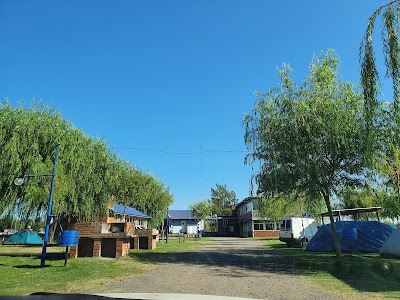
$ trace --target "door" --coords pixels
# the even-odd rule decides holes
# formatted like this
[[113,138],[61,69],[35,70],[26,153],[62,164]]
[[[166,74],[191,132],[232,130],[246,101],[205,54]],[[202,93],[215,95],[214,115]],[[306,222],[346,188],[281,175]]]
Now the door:
[[187,221],[183,220],[181,222],[181,233],[187,233],[187,227],[186,222]]

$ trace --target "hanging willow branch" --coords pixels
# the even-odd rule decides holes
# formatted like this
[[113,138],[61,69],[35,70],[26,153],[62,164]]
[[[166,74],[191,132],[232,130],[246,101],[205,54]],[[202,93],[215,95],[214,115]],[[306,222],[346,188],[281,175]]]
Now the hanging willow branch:
[[0,102],[0,217],[8,214],[17,220],[42,217],[47,208],[49,196],[49,180],[42,178],[32,178],[22,186],[15,186],[12,181],[26,171],[32,174],[45,174],[51,172],[53,165],[54,148],[56,144],[60,144],[60,154],[57,166],[57,176],[52,212],[58,217],[73,217],[80,221],[94,221],[105,218],[108,214],[109,204],[114,200],[122,204],[134,207],[143,211],[161,222],[163,218],[159,216],[159,212],[165,212],[167,208],[173,201],[173,197],[164,183],[154,176],[144,173],[131,163],[124,161],[111,151],[106,141],[88,136],[64,119],[60,113],[40,102],[34,102],[29,109],[21,105],[15,109],[8,101]]
[[381,28],[381,38],[383,45],[383,51],[386,70],[385,78],[392,78],[392,84],[394,95],[394,101],[395,111],[398,112],[400,85],[400,52],[399,31],[400,9],[400,0],[395,0],[378,8],[369,19],[366,31],[363,39],[361,43],[359,53],[361,69],[361,84],[365,101],[365,111],[367,119],[371,122],[378,105],[376,97],[380,81],[378,72],[376,66],[375,54],[373,46],[373,37],[375,24],[378,17],[381,16],[382,20]]

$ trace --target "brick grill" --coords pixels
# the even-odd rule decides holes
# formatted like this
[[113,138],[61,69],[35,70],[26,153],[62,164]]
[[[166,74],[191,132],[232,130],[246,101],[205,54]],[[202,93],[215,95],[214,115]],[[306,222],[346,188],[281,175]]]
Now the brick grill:
[[[134,224],[130,222],[124,223],[113,223],[109,224],[105,223],[76,223],[71,225],[69,229],[79,231],[79,245],[71,247],[70,256],[72,258],[83,256],[89,256],[98,257],[102,256],[111,257],[118,257],[130,254],[129,253],[130,249],[136,249],[143,248],[152,250],[156,248],[156,230],[152,229],[148,230],[135,230]],[[119,229],[124,229],[121,231],[113,232],[108,229],[113,227]]]

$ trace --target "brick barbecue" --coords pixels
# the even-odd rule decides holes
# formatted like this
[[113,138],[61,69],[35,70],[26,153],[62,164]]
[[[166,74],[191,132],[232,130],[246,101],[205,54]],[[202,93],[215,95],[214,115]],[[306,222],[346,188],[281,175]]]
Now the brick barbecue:
[[76,223],[71,225],[69,229],[79,231],[79,241],[78,246],[71,246],[70,257],[73,258],[86,256],[101,257],[118,257],[130,254],[129,253],[130,249],[155,249],[157,232],[155,229],[135,229],[134,223],[129,222],[121,223],[104,223],[97,222],[93,223]]

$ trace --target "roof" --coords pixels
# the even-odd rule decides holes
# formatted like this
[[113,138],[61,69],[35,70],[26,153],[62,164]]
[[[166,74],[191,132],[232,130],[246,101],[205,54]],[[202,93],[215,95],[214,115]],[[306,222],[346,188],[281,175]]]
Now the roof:
[[140,211],[135,209],[128,206],[126,206],[126,211],[124,206],[117,203],[114,203],[114,208],[111,209],[117,214],[124,214],[124,213],[129,216],[134,216],[139,217],[146,218],[150,219],[151,217],[148,215]]
[[168,213],[169,218],[172,219],[178,219],[182,220],[189,219],[195,219],[192,215],[192,214],[191,210],[169,210]]
[[236,208],[237,208],[243,204],[251,201],[255,199],[259,199],[261,197],[258,195],[256,196],[249,196],[243,199],[243,200],[236,204]]
[[[340,216],[349,215],[356,215],[362,213],[374,212],[378,212],[381,208],[382,207],[369,207],[367,208],[358,208],[346,209],[332,210],[333,216],[335,216],[342,215]],[[323,212],[325,213],[321,213],[321,215],[322,217],[329,216],[329,212]]]

